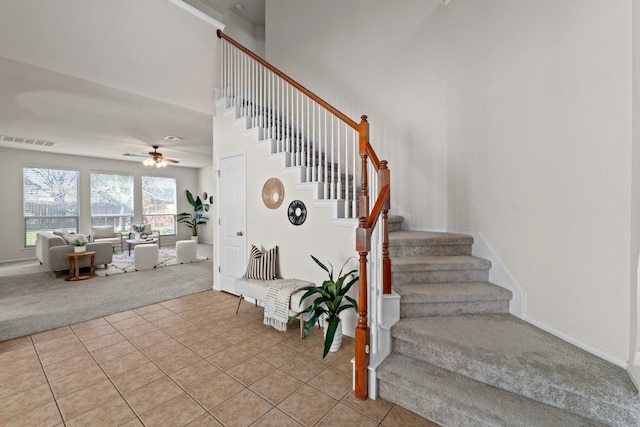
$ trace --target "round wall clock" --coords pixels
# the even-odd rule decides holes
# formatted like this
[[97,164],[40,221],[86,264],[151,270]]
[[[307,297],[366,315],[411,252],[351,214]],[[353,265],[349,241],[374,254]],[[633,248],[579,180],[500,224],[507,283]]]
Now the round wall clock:
[[300,225],[304,223],[306,219],[307,211],[306,207],[302,201],[298,200],[293,200],[290,204],[288,208],[288,218],[290,222],[294,225]]
[[148,238],[148,234],[144,232],[140,234],[140,238],[142,239],[146,239]]

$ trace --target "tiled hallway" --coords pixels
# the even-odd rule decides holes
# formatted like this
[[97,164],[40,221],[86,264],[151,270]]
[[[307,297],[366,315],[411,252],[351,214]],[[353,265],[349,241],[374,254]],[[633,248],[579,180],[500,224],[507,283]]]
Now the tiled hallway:
[[0,426],[64,425],[69,426],[300,426],[435,426],[428,421],[383,400],[357,400],[351,393],[351,360],[353,353],[353,340],[345,336],[341,350],[322,359],[322,332],[316,328],[306,340],[300,340],[297,322],[284,334],[262,324],[262,310],[244,301],[238,315],[234,315],[237,298],[225,293],[208,291],[0,343]]

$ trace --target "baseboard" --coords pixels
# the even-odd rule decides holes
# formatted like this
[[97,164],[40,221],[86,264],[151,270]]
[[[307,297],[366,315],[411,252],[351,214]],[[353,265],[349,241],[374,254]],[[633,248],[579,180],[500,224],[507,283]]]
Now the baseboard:
[[630,378],[634,384],[636,388],[636,389],[640,390],[640,366],[633,365],[632,363],[628,362],[627,363],[626,370]]

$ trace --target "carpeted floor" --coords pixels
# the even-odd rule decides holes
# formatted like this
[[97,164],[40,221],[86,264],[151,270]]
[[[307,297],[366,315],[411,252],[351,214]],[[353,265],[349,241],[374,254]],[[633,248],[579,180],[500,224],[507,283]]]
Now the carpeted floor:
[[[135,252],[131,252],[130,255],[128,251],[125,251],[114,254],[112,262],[106,269],[100,267],[96,268],[96,274],[100,276],[112,276],[118,274],[136,272],[135,265]],[[155,268],[163,268],[177,264],[176,253],[175,249],[172,247],[163,247],[159,249],[158,262]],[[208,259],[207,257],[198,255],[198,262],[204,261]]]
[[209,260],[188,264],[180,264],[163,268],[105,277],[98,277],[78,282],[68,282],[64,280],[65,274],[60,272],[54,280],[49,272],[36,261],[0,264],[0,341],[31,334],[90,319],[210,289],[213,283],[212,245],[198,244],[198,257],[207,256]]

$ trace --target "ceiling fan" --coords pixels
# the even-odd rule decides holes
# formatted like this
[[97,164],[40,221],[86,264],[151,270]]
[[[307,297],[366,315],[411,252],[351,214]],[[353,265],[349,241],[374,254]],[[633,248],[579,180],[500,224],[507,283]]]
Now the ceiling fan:
[[179,163],[179,160],[165,157],[164,158],[163,154],[157,151],[159,147],[158,145],[153,145],[152,147],[155,151],[147,152],[148,156],[126,153],[122,156],[137,157],[146,157],[142,163],[146,166],[152,167],[153,166],[158,167],[158,168],[167,166],[168,162],[176,164]]

